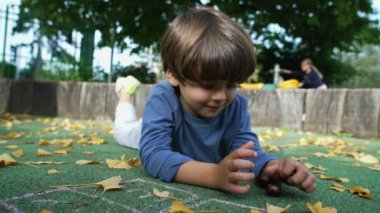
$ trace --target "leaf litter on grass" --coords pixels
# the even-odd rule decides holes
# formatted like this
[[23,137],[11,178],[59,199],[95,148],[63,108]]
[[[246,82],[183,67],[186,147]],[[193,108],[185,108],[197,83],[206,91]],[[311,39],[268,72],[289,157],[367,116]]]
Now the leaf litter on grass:
[[94,183],[75,184],[70,184],[55,186],[50,186],[53,188],[73,187],[85,186],[89,186],[94,185],[99,186],[103,188],[103,190],[100,196],[101,196],[107,191],[113,189],[118,189],[122,188],[122,184],[121,186],[120,184],[122,180],[121,176],[115,176],[110,178]]

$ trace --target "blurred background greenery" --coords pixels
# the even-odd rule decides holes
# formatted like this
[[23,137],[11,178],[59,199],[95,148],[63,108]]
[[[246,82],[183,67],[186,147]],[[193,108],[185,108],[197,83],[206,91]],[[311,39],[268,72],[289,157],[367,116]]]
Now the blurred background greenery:
[[[260,1],[256,0],[156,0],[130,0],[126,1],[112,0],[22,0],[17,4],[3,4],[0,11],[0,18],[5,25],[0,25],[1,34],[7,34],[9,27],[11,32],[2,42],[4,47],[18,36],[32,32],[32,40],[11,45],[9,54],[3,47],[3,62],[0,71],[2,77],[17,79],[93,81],[115,81],[116,77],[133,74],[145,83],[154,83],[161,68],[158,49],[161,36],[172,19],[178,14],[189,8],[205,5],[213,7],[226,13],[248,30],[258,50],[259,71],[255,81],[270,83],[273,79],[273,73],[269,72],[277,64],[286,69],[299,69],[300,61],[306,57],[313,59],[316,65],[324,75],[324,79],[330,87],[364,88],[369,87],[380,87],[380,33],[379,14],[371,0],[289,0],[285,1],[277,0]],[[97,60],[107,60],[111,65],[106,68],[94,65],[94,52],[100,48],[110,48],[110,54]],[[139,59],[129,64],[117,62],[113,59],[114,54],[137,55]],[[20,55],[20,48],[28,48],[28,56]],[[21,58],[28,63],[22,67],[16,62]],[[101,36],[96,40],[96,32]],[[43,51],[48,52],[44,56]]]

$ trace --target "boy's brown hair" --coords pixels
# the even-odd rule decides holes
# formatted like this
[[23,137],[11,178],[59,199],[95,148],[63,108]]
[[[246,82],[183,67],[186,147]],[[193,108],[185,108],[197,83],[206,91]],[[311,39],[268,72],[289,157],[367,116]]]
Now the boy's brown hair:
[[254,71],[256,63],[255,52],[255,48],[249,36],[241,27],[225,14],[212,8],[202,7],[203,8],[193,9],[175,18],[171,25],[167,29],[162,39],[160,48],[163,65],[165,72],[170,70],[176,79],[183,83],[187,81],[195,82],[200,84],[217,80],[225,80],[232,83],[237,83],[244,82]]

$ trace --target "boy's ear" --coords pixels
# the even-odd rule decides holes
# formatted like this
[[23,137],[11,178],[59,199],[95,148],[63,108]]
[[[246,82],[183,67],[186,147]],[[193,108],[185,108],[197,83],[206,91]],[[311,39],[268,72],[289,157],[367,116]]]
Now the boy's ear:
[[170,70],[167,70],[165,73],[168,80],[171,85],[175,87],[179,86],[179,82],[174,75]]

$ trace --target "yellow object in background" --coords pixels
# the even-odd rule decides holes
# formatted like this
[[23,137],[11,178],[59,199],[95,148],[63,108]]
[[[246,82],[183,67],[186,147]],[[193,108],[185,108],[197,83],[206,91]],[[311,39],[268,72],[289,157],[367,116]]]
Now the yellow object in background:
[[289,79],[291,80],[287,80],[278,84],[278,88],[281,89],[295,89],[299,88],[300,82],[298,80],[294,79]]
[[262,89],[264,85],[264,83],[242,83],[241,85],[240,83],[240,88],[243,89]]

